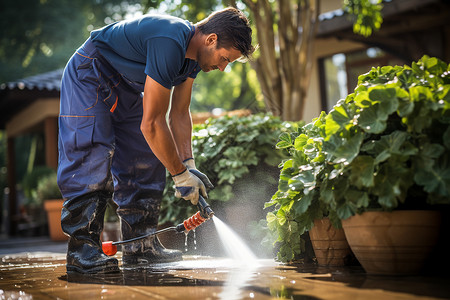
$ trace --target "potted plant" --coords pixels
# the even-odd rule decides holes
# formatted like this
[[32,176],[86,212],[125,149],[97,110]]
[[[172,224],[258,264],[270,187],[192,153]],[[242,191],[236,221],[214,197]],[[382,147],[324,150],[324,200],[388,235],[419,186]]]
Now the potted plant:
[[39,165],[32,168],[32,169],[26,172],[21,183],[23,194],[25,196],[23,206],[21,205],[21,221],[18,225],[19,230],[24,232],[29,235],[37,235],[48,234],[48,224],[46,214],[43,208],[43,200],[38,197],[37,192],[37,187],[40,179],[55,172],[54,170],[46,166]]
[[[425,260],[439,237],[440,209],[450,203],[450,81],[449,66],[438,59],[426,56],[409,66],[390,66],[374,68],[366,74],[360,76],[354,93],[338,103],[326,118],[326,138],[323,145],[328,161],[334,165],[336,175],[330,183],[329,203],[343,222],[344,230],[354,253],[368,273],[381,274],[408,274],[420,272]],[[367,221],[367,228],[362,226]]]
[[264,207],[274,207],[274,211],[267,213],[268,227],[272,232],[276,232],[279,250],[277,254],[278,260],[285,262],[297,260],[306,250],[306,244],[308,231],[318,265],[333,266],[339,266],[344,265],[347,259],[352,255],[336,213],[325,199],[329,197],[326,192],[330,173],[334,170],[333,165],[328,163],[323,148],[323,143],[325,136],[325,127],[326,115],[323,111],[320,116],[301,128],[296,132],[280,134],[280,140],[276,146],[280,149],[287,149],[290,155],[288,159],[282,162],[278,190]]
[[57,177],[56,172],[53,171],[51,174],[42,177],[38,180],[37,189],[36,187],[37,198],[44,203],[44,209],[46,210],[49,230],[50,238],[55,241],[60,241],[67,240],[67,236],[63,232],[61,226],[61,212],[64,201],[60,192],[59,188],[57,184]]
[[[390,66],[374,68],[366,74],[360,76],[354,92],[338,102],[323,121],[323,140],[319,142],[321,156],[327,169],[320,178],[317,167],[303,168],[301,176],[292,178],[289,184],[292,189],[299,179],[304,183],[312,182],[317,189],[317,180],[320,180],[320,191],[313,189],[320,194],[319,202],[327,207],[331,215],[336,215],[342,222],[346,237],[355,255],[368,273],[382,274],[417,273],[439,235],[439,210],[450,205],[450,67],[438,59],[426,56],[410,66]],[[367,217],[382,231],[376,233],[362,228],[361,219]],[[363,233],[358,241],[350,233]],[[400,219],[405,215],[412,215],[412,221]],[[389,245],[376,245],[374,241],[387,242]],[[275,216],[279,223],[282,218],[278,211]],[[389,252],[388,257],[380,257],[381,252]],[[381,260],[398,259],[390,261],[382,266]],[[307,206],[303,196],[297,200]],[[393,229],[396,222],[400,225],[399,229]],[[387,220],[387,225],[380,224],[381,220]],[[406,238],[397,246],[401,236]],[[423,245],[419,245],[418,241],[428,241]],[[383,217],[375,216],[379,212],[383,213]],[[424,210],[425,216],[417,217]],[[406,228],[412,229],[412,233],[406,232]],[[352,224],[353,220],[358,221],[357,225]],[[370,242],[365,247],[362,242]],[[412,260],[422,255],[418,261]],[[413,223],[419,220],[423,223]],[[425,232],[425,227],[431,231]],[[412,246],[412,250],[405,247]]]

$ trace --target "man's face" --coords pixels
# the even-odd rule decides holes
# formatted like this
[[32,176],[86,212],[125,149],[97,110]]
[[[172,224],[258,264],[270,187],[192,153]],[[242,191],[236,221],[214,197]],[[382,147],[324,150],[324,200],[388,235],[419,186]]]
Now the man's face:
[[208,72],[217,69],[224,71],[227,65],[232,62],[241,57],[240,51],[232,47],[228,49],[224,48],[217,48],[217,36],[214,34],[210,34],[206,39],[204,45],[200,49],[197,56],[197,61],[203,72]]

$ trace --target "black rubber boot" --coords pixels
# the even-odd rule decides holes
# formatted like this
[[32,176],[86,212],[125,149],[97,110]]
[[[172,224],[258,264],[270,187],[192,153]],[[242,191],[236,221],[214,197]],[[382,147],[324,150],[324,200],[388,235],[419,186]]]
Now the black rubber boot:
[[[139,199],[133,203],[133,208],[119,208],[117,211],[121,225],[122,241],[144,235],[151,232],[155,232],[157,228],[159,213],[161,198],[158,197],[154,198]],[[122,245],[122,262],[124,267],[144,267],[150,264],[172,262],[182,260],[182,251],[176,250],[166,249],[160,242],[157,236],[152,236],[144,239]]]
[[104,215],[107,203],[108,194],[100,192],[95,192],[78,197],[66,200],[63,205],[61,221],[62,229],[69,237],[66,268],[68,273],[75,272],[86,274],[119,272],[118,264],[118,260],[104,254],[101,246],[100,235],[103,229]]

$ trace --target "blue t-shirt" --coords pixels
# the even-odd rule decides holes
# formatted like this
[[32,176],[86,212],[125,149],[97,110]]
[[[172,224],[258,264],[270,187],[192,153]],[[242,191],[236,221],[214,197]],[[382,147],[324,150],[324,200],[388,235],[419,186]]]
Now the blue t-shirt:
[[196,61],[185,58],[186,51],[190,40],[194,34],[195,28],[187,21],[175,17],[156,15],[146,15],[134,20],[117,22],[91,32],[91,39],[102,55],[122,76],[141,87],[142,89],[147,75],[168,89],[181,83],[189,77],[195,78],[200,70],[201,70]]

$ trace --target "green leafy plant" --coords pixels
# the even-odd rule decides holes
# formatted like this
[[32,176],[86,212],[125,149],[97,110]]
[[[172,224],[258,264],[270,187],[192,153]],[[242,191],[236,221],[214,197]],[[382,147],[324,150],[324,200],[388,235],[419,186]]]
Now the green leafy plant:
[[[278,171],[277,166],[280,160],[286,157],[287,152],[277,151],[274,146],[280,134],[297,125],[293,123],[283,122],[279,118],[264,114],[257,114],[248,116],[226,116],[215,119],[209,119],[205,124],[195,125],[193,131],[193,151],[196,163],[198,169],[206,174],[216,187],[208,193],[209,197],[208,202],[214,206],[214,202],[224,203],[235,197],[239,190],[245,189],[246,183],[257,180],[261,191],[268,186],[276,186],[276,179]],[[168,176],[163,201],[161,208],[162,209],[160,222],[170,221],[175,222],[180,221],[196,211],[196,207],[174,197],[173,182],[169,175]],[[247,178],[251,172],[251,178]]]
[[281,261],[291,261],[299,257],[305,250],[305,240],[299,237],[311,229],[315,220],[328,216],[336,227],[340,227],[340,222],[336,215],[322,199],[325,195],[320,193],[325,190],[328,176],[333,170],[333,166],[327,163],[323,148],[323,143],[325,136],[325,121],[326,115],[323,111],[320,116],[301,128],[296,132],[284,133],[280,136],[280,140],[276,146],[280,149],[285,149],[289,151],[290,157],[281,164],[282,168],[280,174],[278,189],[269,202],[265,204],[265,207],[275,206],[275,210],[268,213],[266,217],[270,231],[275,232],[278,238],[275,242],[280,243],[277,258]]
[[379,30],[383,21],[381,11],[383,7],[382,0],[344,0],[343,7],[346,12],[350,15],[353,20],[353,32],[361,35],[367,37],[371,35],[373,31]]
[[336,227],[339,221],[369,210],[421,209],[450,204],[450,67],[436,58],[425,57],[409,66],[390,66],[374,68],[367,73],[360,76],[354,92],[338,102],[328,114],[322,113],[320,117],[302,128],[294,141],[291,136],[282,135],[277,147],[290,149],[291,158],[284,162],[280,175],[279,189],[268,205],[275,205],[275,211],[266,214],[270,230],[278,232],[278,241],[281,245],[278,257],[281,261],[292,261],[302,252],[300,234],[311,228],[313,219],[322,215],[329,215]]
[[38,201],[41,203],[46,200],[61,199],[63,198],[57,184],[57,175],[55,171],[53,170],[54,171],[49,174],[39,178],[38,181],[36,191],[36,198],[40,200]]
[[[48,181],[47,177],[55,173],[55,178],[56,176],[55,170],[49,167],[45,166],[35,166],[33,170],[25,175],[22,182],[22,187],[25,195],[27,199],[27,204],[39,205],[42,204],[42,198],[38,194],[38,188],[39,184],[43,185],[45,183],[39,183],[42,181],[46,182]],[[42,193],[46,193],[44,186],[40,191]],[[54,191],[54,188],[50,187],[49,192]],[[56,178],[55,180],[55,186],[56,184]]]

